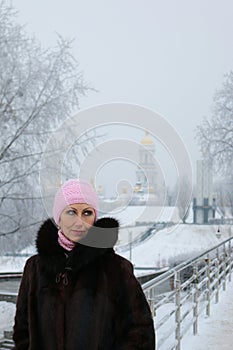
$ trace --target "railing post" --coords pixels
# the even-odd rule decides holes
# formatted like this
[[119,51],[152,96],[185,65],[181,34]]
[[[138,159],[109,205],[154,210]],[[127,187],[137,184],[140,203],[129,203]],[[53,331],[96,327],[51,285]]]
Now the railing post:
[[176,330],[175,332],[177,344],[176,345],[176,350],[180,350],[181,348],[181,337],[180,339],[181,333],[181,309],[180,298],[181,300],[180,293],[180,287],[181,283],[180,278],[180,272],[175,271],[175,279],[176,297],[175,299],[176,303],[176,311],[175,316],[176,326]]
[[231,282],[231,276],[232,272],[231,269],[232,261],[231,246],[231,242],[229,239],[228,246],[229,260],[229,282]]
[[199,292],[198,285],[198,268],[196,264],[193,269],[194,281],[194,286],[195,290],[194,295],[194,302],[193,315],[194,319],[193,328],[193,334],[195,335],[197,334],[198,326],[198,296]]
[[226,271],[226,267],[227,269],[226,262],[227,257],[226,246],[224,242],[224,255],[223,253],[224,258],[224,262],[223,267],[224,271],[223,284],[223,289],[225,292],[226,288],[226,274],[227,276]]
[[155,314],[155,291],[153,287],[149,290],[149,304],[151,312],[152,317],[154,320]]
[[219,301],[219,287],[220,283],[219,278],[219,251],[217,247],[217,253],[215,267],[216,265],[216,272],[215,277],[217,281],[216,282],[216,288],[215,299],[215,303],[218,303]]
[[207,265],[207,298],[206,315],[209,316],[210,316],[210,293],[211,295],[210,286],[210,258],[208,253],[206,261]]
[[217,287],[216,302],[217,304],[219,301],[219,292],[221,284],[220,275],[220,268],[221,264],[219,251],[219,247],[217,247],[217,268],[218,266],[217,275],[218,280]]

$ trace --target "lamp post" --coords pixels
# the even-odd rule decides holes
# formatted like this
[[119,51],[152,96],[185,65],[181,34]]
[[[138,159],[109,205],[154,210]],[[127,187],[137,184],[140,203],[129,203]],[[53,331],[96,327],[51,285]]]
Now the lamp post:
[[219,228],[219,225],[216,233],[216,236],[219,240],[221,237],[220,226]]

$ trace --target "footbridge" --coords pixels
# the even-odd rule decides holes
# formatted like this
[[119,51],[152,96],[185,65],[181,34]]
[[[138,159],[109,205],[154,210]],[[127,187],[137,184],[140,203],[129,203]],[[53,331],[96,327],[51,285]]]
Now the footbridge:
[[[142,285],[144,291],[149,303],[154,320],[157,340],[157,350],[184,350],[195,349],[192,345],[199,336],[203,322],[203,318],[209,319],[211,325],[211,316],[215,322],[216,316],[210,312],[214,309],[215,304],[220,304],[228,287],[232,289],[233,249],[233,238],[229,238],[213,248],[192,259],[184,262],[172,269]],[[224,347],[211,346],[211,350],[224,349],[232,349],[232,342]],[[218,331],[222,334],[226,333],[227,322],[220,322],[219,327],[224,327]],[[209,330],[205,326],[205,332],[209,331],[212,338],[217,337],[216,332],[209,326]],[[208,349],[204,343],[202,347],[197,347],[197,350]],[[233,307],[229,319],[233,320]],[[232,329],[229,335],[231,339]]]

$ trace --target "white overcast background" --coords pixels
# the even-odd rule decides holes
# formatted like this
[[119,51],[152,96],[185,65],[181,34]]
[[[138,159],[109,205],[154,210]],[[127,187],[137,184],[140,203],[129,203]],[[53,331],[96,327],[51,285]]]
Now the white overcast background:
[[85,97],[80,100],[80,109],[99,104],[113,102],[124,102],[138,104],[154,110],[166,118],[174,127],[183,139],[192,159],[195,169],[195,162],[200,156],[195,136],[195,128],[201,121],[204,116],[209,117],[213,96],[216,90],[221,88],[225,74],[233,68],[233,47],[232,43],[233,25],[233,0],[81,0],[42,0],[38,1],[24,0],[13,0],[12,4],[18,11],[17,21],[26,25],[26,31],[36,36],[45,48],[54,45],[57,38],[55,32],[66,38],[74,38],[73,49],[73,54],[78,61],[86,79],[99,93],[91,92]]

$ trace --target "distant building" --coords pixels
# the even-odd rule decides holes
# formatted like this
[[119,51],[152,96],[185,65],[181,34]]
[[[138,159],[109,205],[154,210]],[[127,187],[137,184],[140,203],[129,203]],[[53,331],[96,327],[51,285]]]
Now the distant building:
[[162,175],[160,169],[156,160],[155,145],[147,130],[145,135],[141,141],[141,145],[142,145],[139,149],[139,156],[138,169],[136,173],[137,182],[136,182],[132,199],[129,205],[162,205],[164,201],[164,191],[165,187]]
[[215,198],[213,198],[213,176],[212,167],[210,163],[207,159],[197,160],[197,166],[196,183],[197,185],[196,196],[193,200],[193,222],[199,224],[208,224],[211,219],[215,218],[215,213],[216,207],[215,202]]
[[161,171],[156,160],[155,150],[155,146],[154,142],[150,136],[148,131],[146,131],[145,134],[140,143],[141,144],[138,151],[138,166],[136,172],[136,182],[132,193],[127,192],[127,188],[125,187],[122,188],[122,192],[119,196],[118,200],[112,202],[108,199],[103,196],[104,190],[102,186],[99,186],[98,191],[99,197],[101,201],[101,208],[107,211],[107,207],[113,209],[126,204],[130,206],[145,205],[149,205],[153,206],[157,205],[163,205],[164,201],[165,193],[165,187]]

